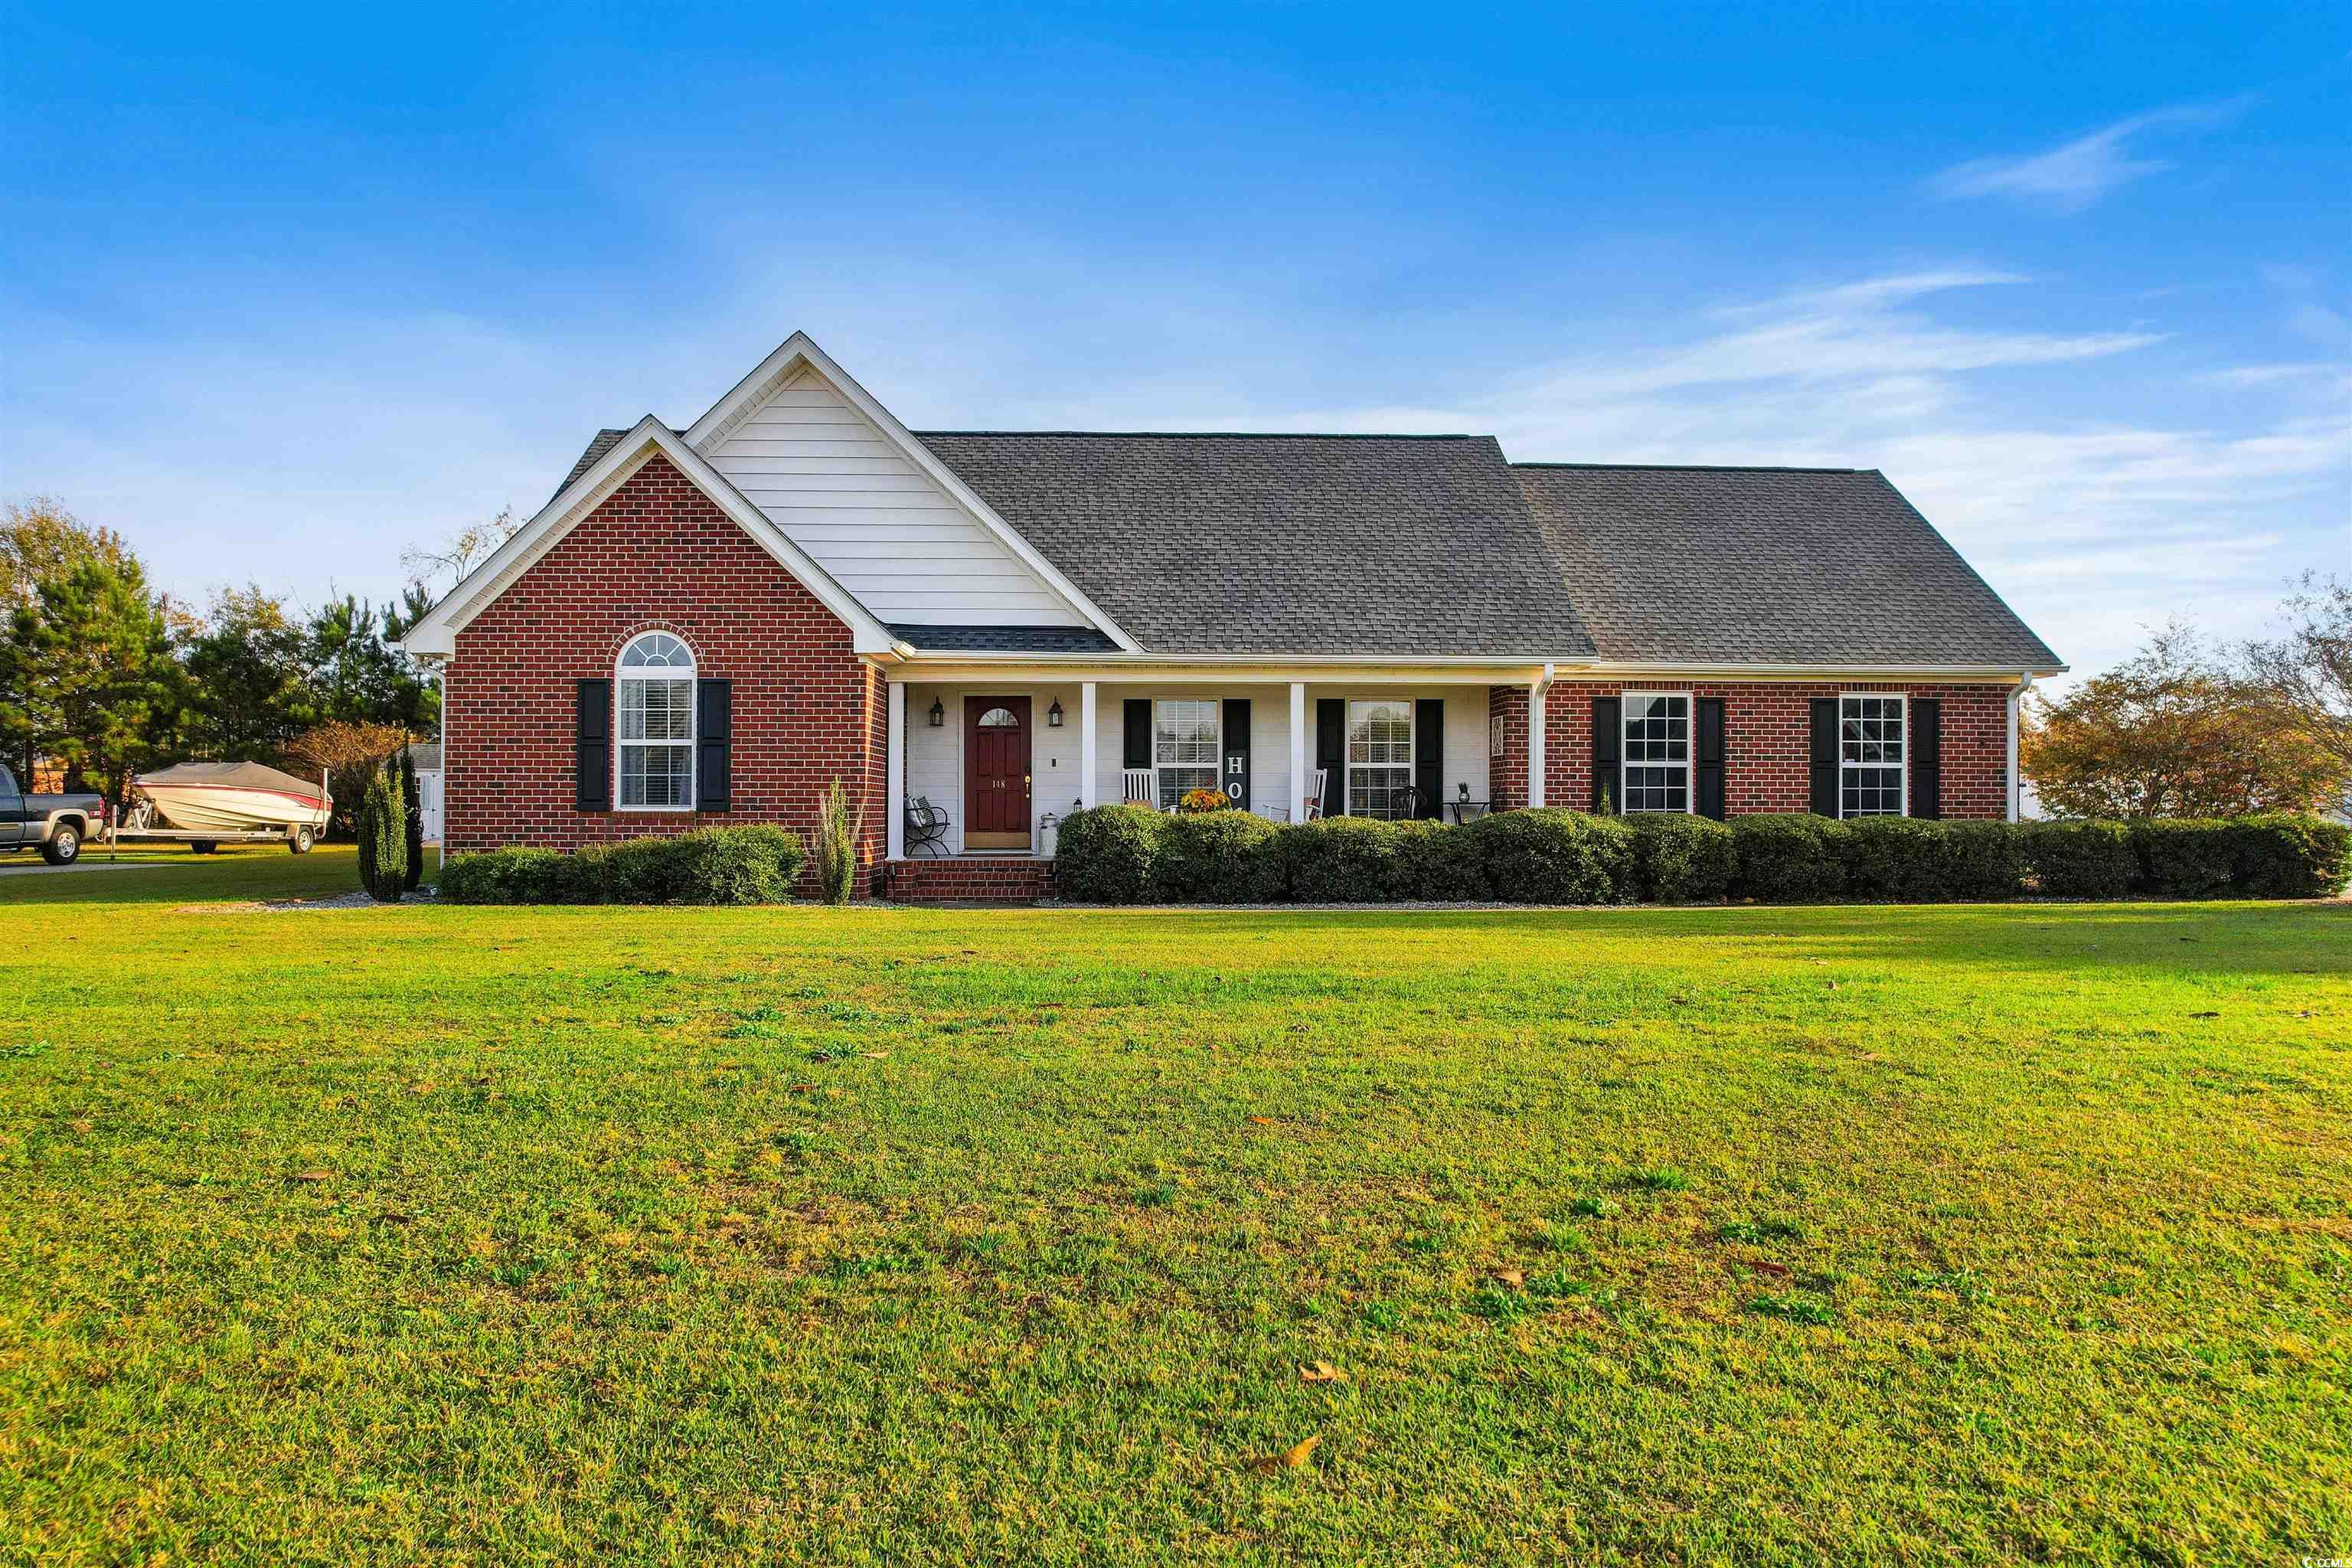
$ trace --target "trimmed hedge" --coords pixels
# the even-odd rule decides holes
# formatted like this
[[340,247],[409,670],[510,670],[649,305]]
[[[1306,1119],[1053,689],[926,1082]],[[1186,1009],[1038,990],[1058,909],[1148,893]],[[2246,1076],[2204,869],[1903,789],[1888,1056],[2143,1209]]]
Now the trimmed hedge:
[[1053,873],[1058,895],[1076,901],[1116,904],[1143,902],[1150,893],[1160,839],[1171,818],[1147,805],[1121,804],[1097,806],[1068,814],[1058,827]]
[[1322,903],[1492,900],[1538,904],[1821,901],[1841,898],[1911,902],[2011,900],[2032,892],[2064,899],[2332,896],[2352,879],[2352,828],[2307,816],[2272,815],[2210,822],[1953,822],[1884,817],[1841,821],[1803,814],[1743,814],[1726,823],[1662,813],[1614,818],[1560,809],[1498,813],[1464,826],[1344,817],[1278,826],[1238,810],[1172,817],[1143,806],[1111,805],[1074,813],[1062,826],[1055,875],[1062,896],[1081,902]]
[[1521,903],[1597,904],[1632,901],[1636,891],[1633,873],[1634,832],[1622,819],[1559,808],[1541,808],[1489,815],[1464,826],[1462,838],[1496,900]]
[[1846,896],[1860,900],[1912,902],[1932,901],[1950,897],[1946,872],[1943,827],[1940,822],[1897,816],[1873,816],[1839,823],[1825,840],[1829,853],[1842,869]]
[[1400,853],[1403,842],[1399,825],[1368,818],[1342,816],[1288,826],[1278,830],[1275,848],[1288,900],[1303,903],[1376,902],[1421,897],[1409,889]]
[[1466,837],[1469,826],[1446,824],[1434,820],[1410,820],[1383,825],[1393,837],[1392,884],[1396,899],[1448,902],[1489,900],[1496,897],[1482,866],[1472,854]]
[[1256,903],[1283,901],[1285,894],[1285,866],[1274,849],[1276,825],[1250,812],[1233,808],[1171,816],[1161,829],[1150,877],[1151,896],[1159,901],[1180,903]]
[[2075,900],[2108,900],[2125,897],[2137,876],[2137,859],[2133,852],[2130,827],[2122,822],[2097,820],[2033,822],[2023,826],[2025,849],[2038,891],[2046,896]]
[[2268,813],[2235,819],[2233,877],[2237,890],[2246,897],[2301,899],[2336,896],[2352,880],[2352,825],[2302,814]]
[[2272,813],[2225,819],[2151,820],[2131,823],[2130,843],[2137,861],[2136,888],[2164,898],[2305,898],[2332,896],[2352,877],[2352,826],[2309,816]]
[[1633,833],[1633,867],[1640,900],[1656,903],[1718,902],[1728,893],[1738,870],[1737,843],[1732,830],[1724,824],[1700,816],[1643,813],[1625,819]]
[[2015,825],[1995,819],[1942,823],[1944,897],[1961,901],[1995,901],[2017,898],[2023,893],[2029,870],[2023,837]]
[[658,904],[747,905],[789,901],[805,858],[805,848],[795,834],[763,824],[693,830],[680,835],[626,840],[567,853],[538,847],[514,847],[453,857],[442,868],[436,884],[440,899],[467,904]]
[[1832,842],[1843,824],[1829,818],[1804,814],[1754,814],[1732,816],[1728,824],[1734,838],[1737,868],[1734,887],[1739,896],[1768,902],[1807,902],[1834,898],[1844,891],[1846,871]]
[[2136,860],[2135,881],[2140,887],[2166,897],[2198,899],[2216,897],[2228,892],[2234,875],[2237,850],[2235,824],[2211,819],[2138,820],[2129,825],[2129,843]]

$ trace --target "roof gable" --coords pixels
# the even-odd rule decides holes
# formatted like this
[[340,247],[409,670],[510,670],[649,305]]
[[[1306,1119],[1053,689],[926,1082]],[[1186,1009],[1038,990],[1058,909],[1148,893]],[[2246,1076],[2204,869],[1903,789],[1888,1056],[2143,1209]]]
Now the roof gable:
[[572,479],[520,530],[422,616],[402,639],[402,646],[415,656],[447,658],[455,653],[457,634],[502,595],[650,459],[665,458],[850,628],[857,652],[888,652],[895,641],[886,626],[667,426],[649,416],[609,442],[600,432],[601,454],[593,447],[575,468]]
[[687,442],[881,618],[906,624],[1000,624],[1099,629],[1124,650],[1137,646],[1097,605],[804,334],[796,332],[682,434]]

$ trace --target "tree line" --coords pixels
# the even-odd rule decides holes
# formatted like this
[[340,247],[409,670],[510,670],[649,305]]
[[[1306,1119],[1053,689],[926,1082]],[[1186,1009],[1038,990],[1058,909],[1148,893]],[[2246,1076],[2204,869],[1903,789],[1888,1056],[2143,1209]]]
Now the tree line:
[[2021,767],[2046,811],[2060,816],[2136,818],[2221,817],[2270,810],[2352,810],[2352,580],[2305,574],[2281,605],[2271,637],[2216,645],[2179,621],[2158,629],[2131,658],[2052,700],[2030,700],[2023,713]]
[[143,563],[120,533],[84,523],[56,500],[36,497],[0,509],[0,753],[30,788],[37,776],[121,803],[135,774],[185,759],[256,761],[308,775],[323,768],[349,776],[414,741],[438,736],[440,693],[437,677],[394,646],[433,601],[436,576],[461,574],[513,531],[508,515],[468,530],[445,550],[405,552],[412,579],[397,603],[380,605],[347,594],[308,610],[256,584],[219,590],[200,612],[153,588]]

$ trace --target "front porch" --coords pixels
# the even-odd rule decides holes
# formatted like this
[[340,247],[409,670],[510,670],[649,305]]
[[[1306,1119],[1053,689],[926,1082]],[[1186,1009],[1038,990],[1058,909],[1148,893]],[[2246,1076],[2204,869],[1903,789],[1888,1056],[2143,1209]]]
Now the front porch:
[[[1527,688],[1491,685],[1492,674],[1381,673],[1336,679],[1290,680],[1249,675],[1156,679],[1044,679],[1035,668],[964,669],[940,679],[893,679],[888,686],[887,793],[890,807],[884,889],[926,889],[913,897],[1040,897],[1045,882],[1016,875],[1019,862],[1050,862],[1059,823],[1076,809],[1135,798],[1166,809],[1191,789],[1218,789],[1238,806],[1280,823],[1333,815],[1464,817],[1525,798],[1495,799],[1507,733],[1524,742]],[[1516,702],[1517,725],[1503,721]]]

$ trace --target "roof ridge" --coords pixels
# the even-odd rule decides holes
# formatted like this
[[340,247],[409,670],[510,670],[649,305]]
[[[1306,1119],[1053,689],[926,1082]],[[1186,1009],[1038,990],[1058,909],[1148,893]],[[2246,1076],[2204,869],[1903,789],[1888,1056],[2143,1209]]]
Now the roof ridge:
[[1059,436],[1123,438],[1168,438],[1459,441],[1496,440],[1492,436],[1468,433],[1425,433],[1229,431],[1094,430],[1068,429],[963,429],[912,430],[918,437],[932,436],[999,436],[1020,437]]
[[1721,472],[1834,474],[1866,474],[1879,471],[1874,468],[1781,465],[1646,464],[1545,461],[1511,461],[1512,468],[1565,469],[1600,471]]

